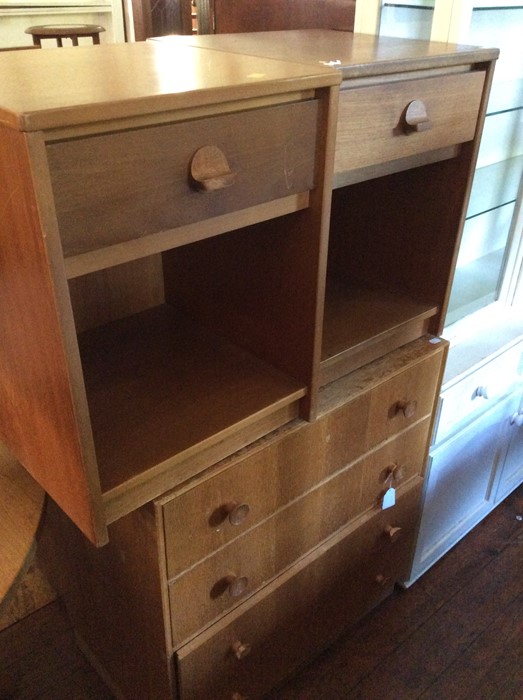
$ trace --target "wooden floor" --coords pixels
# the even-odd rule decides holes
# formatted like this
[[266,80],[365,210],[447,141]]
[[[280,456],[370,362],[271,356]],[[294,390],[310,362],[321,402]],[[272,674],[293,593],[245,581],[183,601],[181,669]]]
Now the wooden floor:
[[[270,700],[414,700],[523,700],[523,522],[517,516],[523,512],[523,491],[521,487],[424,576],[407,590],[399,590],[328,651],[270,696]],[[66,615],[56,601],[0,632],[0,700],[112,700],[112,696],[76,649]]]

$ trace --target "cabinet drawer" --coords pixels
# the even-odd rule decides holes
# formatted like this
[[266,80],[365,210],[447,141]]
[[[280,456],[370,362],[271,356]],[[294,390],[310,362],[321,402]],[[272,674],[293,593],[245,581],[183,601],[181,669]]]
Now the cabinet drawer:
[[[361,524],[359,529],[341,532],[302,560],[273,583],[179,650],[177,654],[178,685],[181,700],[230,700],[236,692],[241,697],[258,698],[294,669],[319,651],[391,591],[393,581],[403,578],[408,572],[413,535],[417,517],[420,492],[418,487],[410,490],[392,510],[384,512]],[[399,539],[389,542],[388,525],[402,528]]]
[[[479,71],[389,83],[381,85],[342,90],[340,96],[335,164],[335,174],[378,164],[469,141],[474,138],[485,74]],[[408,108],[415,100],[419,106],[418,113],[426,112],[427,121],[420,121],[417,126],[409,126],[406,121]]]
[[475,418],[491,408],[494,404],[513,390],[521,378],[523,351],[523,346],[520,343],[484,365],[455,384],[442,392],[440,412],[437,429],[437,443],[441,442],[456,431],[461,425]]
[[[47,149],[58,220],[64,253],[66,257],[182,226],[311,189],[314,185],[318,101],[301,102],[159,126],[94,136],[50,144]],[[227,162],[214,162],[200,185],[196,185],[189,174],[196,151],[204,147],[218,147]],[[213,189],[222,177],[223,188]]]
[[389,475],[393,475],[393,486],[404,486],[423,471],[429,421],[428,419],[338,474],[217,552],[189,570],[169,584],[169,595],[172,623],[173,645],[177,645],[251,594],[318,544],[370,508],[380,509],[383,493],[390,483]]
[[236,456],[223,462],[221,471],[183,491],[178,491],[157,502],[163,526],[167,577],[172,578],[217,549],[238,537],[280,508],[310,489],[323,478],[323,444],[321,422],[310,424],[300,424],[298,430],[284,430]]
[[[356,434],[346,429],[355,421],[355,414],[362,408],[349,403],[330,413],[326,420],[326,457],[329,471],[335,471],[355,458],[354,449],[359,449],[359,453],[365,452],[413,424],[419,420],[432,414],[440,379],[441,366],[444,359],[444,353],[437,353],[410,367],[378,386],[366,396],[368,400],[365,417],[364,430]],[[326,402],[329,393],[337,389],[332,385],[325,390]],[[343,379],[338,383],[343,387]]]

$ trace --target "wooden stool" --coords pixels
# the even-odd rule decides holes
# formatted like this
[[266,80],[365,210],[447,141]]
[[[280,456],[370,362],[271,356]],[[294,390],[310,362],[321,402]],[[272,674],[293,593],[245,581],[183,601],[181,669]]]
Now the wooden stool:
[[94,44],[100,44],[100,33],[105,31],[105,28],[99,25],[89,25],[85,24],[71,25],[64,24],[62,25],[52,25],[32,26],[26,29],[25,33],[32,35],[34,46],[41,47],[41,39],[55,39],[59,47],[63,47],[63,38],[71,39],[73,46],[78,46],[78,41],[79,37],[90,37]]
[[44,505],[44,491],[32,478],[10,453],[4,445],[0,443],[0,608],[1,613],[31,562],[35,549],[35,539]]

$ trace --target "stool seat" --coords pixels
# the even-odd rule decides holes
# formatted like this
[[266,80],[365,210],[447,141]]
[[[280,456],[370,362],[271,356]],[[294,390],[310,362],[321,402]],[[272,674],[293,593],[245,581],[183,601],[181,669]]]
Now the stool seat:
[[99,25],[79,24],[58,24],[54,25],[48,25],[32,26],[26,29],[25,33],[32,35],[34,45],[40,47],[42,39],[55,39],[59,47],[63,47],[63,39],[71,39],[73,46],[78,46],[78,41],[79,37],[90,37],[95,45],[100,43],[100,33],[104,32],[105,28]]
[[0,613],[4,612],[17,586],[32,560],[36,545],[36,536],[44,506],[44,491],[33,479],[2,443],[0,443],[0,594]]

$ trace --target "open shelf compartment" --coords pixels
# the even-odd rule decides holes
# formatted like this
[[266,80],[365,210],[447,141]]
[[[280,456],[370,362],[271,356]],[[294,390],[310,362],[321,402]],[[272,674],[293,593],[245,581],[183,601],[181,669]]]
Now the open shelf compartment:
[[82,334],[79,340],[92,427],[103,493],[113,489],[145,471],[169,462],[175,464],[203,449],[224,440],[228,435],[287,405],[295,403],[306,394],[304,386],[246,351],[220,338],[203,335],[189,326],[180,324],[170,306],[162,305]]

